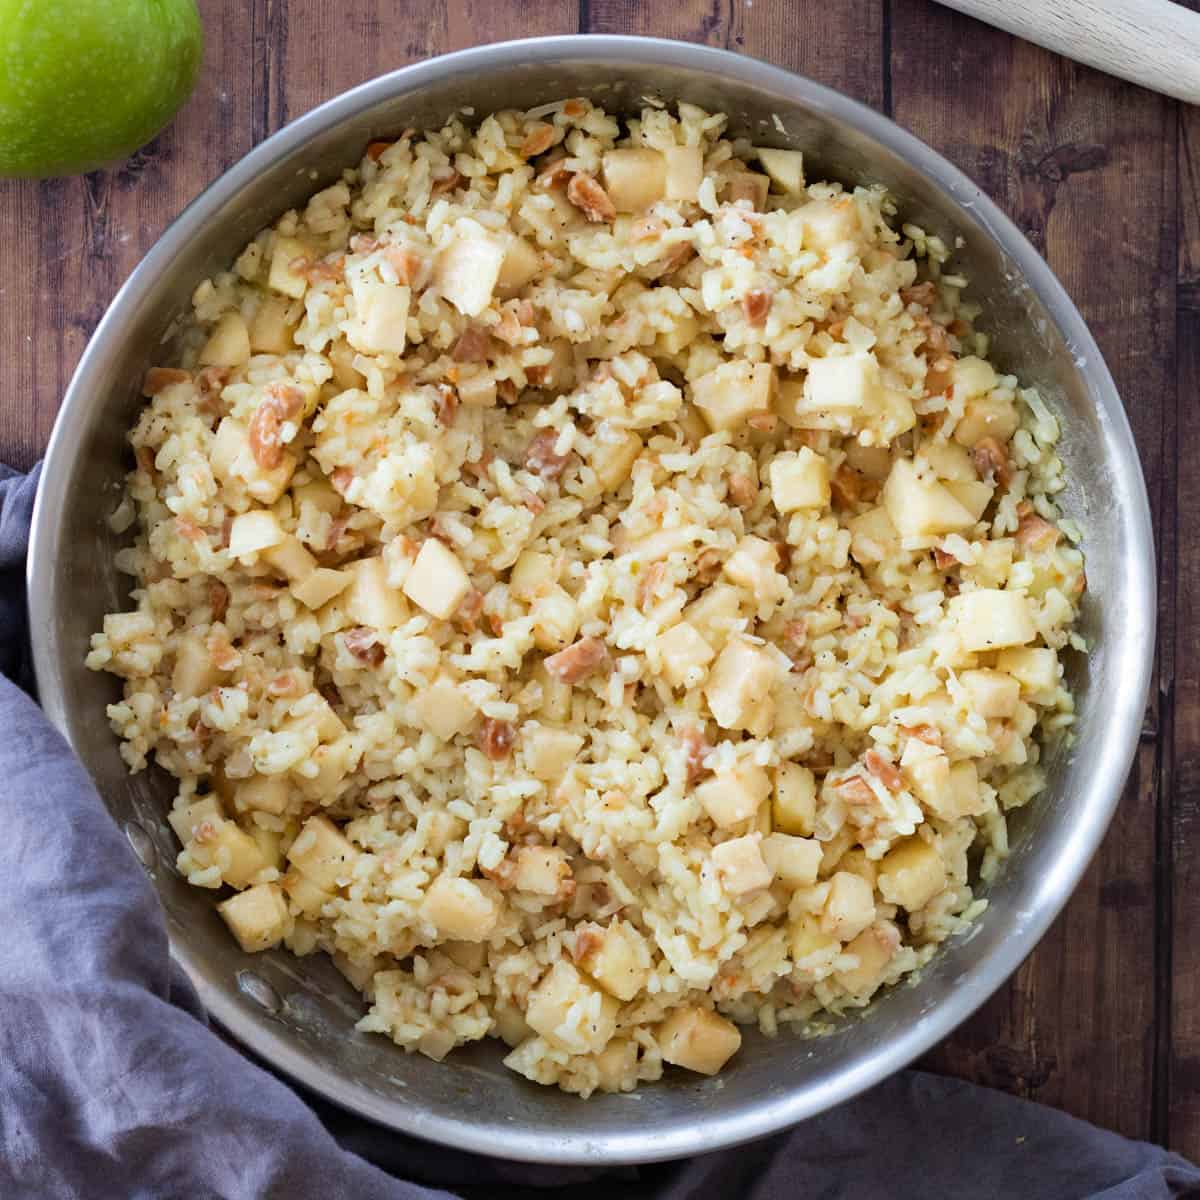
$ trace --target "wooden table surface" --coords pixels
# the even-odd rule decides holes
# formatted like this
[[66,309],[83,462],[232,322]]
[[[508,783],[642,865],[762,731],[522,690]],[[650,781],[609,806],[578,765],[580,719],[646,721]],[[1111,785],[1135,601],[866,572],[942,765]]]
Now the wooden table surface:
[[1101,75],[920,0],[342,0],[200,0],[209,42],[197,93],[171,128],[122,167],[76,179],[0,184],[0,459],[25,467],[42,452],[71,370],[113,293],[172,217],[210,181],[264,137],[322,100],[373,75],[448,50],[509,37],[574,32],[651,34],[708,43],[764,58],[831,85],[892,116],[963,168],[1013,217],[1047,259],[1085,315],[1117,380],[1137,437],[1155,518],[1160,564],[1160,635],[1156,681],[1135,766],[1112,830],[1071,904],[1018,974],[970,1021],[928,1058],[926,1065],[1049,1103],[1129,1135],[1157,1140],[1200,1159],[1200,771],[1200,557],[1179,552],[1200,496],[1200,429],[1186,415],[1200,388],[1200,211],[1197,201],[1200,112]]

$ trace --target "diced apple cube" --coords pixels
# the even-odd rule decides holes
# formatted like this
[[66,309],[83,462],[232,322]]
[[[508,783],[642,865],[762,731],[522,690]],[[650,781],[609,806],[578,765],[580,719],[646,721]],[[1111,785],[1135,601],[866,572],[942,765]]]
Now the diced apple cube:
[[816,881],[823,855],[822,843],[810,838],[794,836],[784,833],[772,833],[763,838],[761,849],[763,858],[775,878],[789,888],[810,885]]
[[338,796],[342,781],[356,765],[361,755],[360,742],[352,735],[344,735],[326,743],[319,744],[313,751],[309,760],[316,769],[315,775],[299,777],[299,783],[306,795],[329,804]]
[[226,417],[219,424],[212,444],[210,459],[214,474],[228,482],[241,481],[251,497],[263,504],[273,504],[283,494],[296,468],[297,462],[295,455],[285,452],[279,466],[269,469],[260,468],[255,461],[250,447],[247,426],[231,417]]
[[773,816],[771,803],[765,801],[756,812],[751,832],[758,832],[765,838],[771,835],[773,831]]
[[742,168],[724,171],[723,199],[726,203],[734,204],[747,201],[753,210],[760,211],[764,209],[771,181],[765,174]]
[[913,835],[892,847],[879,863],[878,884],[880,893],[887,902],[904,908],[911,912],[922,908],[946,886],[946,870],[941,857],[933,846],[919,837]]
[[192,838],[197,827],[205,821],[225,819],[218,796],[211,793],[185,807],[172,809],[167,818],[181,845],[188,843]]
[[636,1086],[637,1074],[638,1044],[629,1038],[614,1038],[594,1059],[598,1089],[605,1092],[614,1093],[631,1090]]
[[291,588],[292,594],[307,607],[314,610],[319,609],[329,601],[340,594],[351,584],[353,577],[351,572],[317,567],[305,578]]
[[213,663],[211,654],[204,639],[197,634],[187,633],[180,636],[177,643],[171,681],[172,689],[177,696],[184,697],[200,696],[217,686],[221,682],[223,674]]
[[631,475],[633,466],[643,449],[642,439],[635,433],[626,430],[614,439],[596,437],[589,459],[589,463],[603,491],[616,491]]
[[778,381],[773,401],[773,411],[788,427],[795,429],[826,429],[848,434],[853,431],[853,410],[848,409],[826,410],[817,410],[807,401],[804,380],[784,377]]
[[[659,334],[650,353],[652,357],[671,357],[679,354],[696,339],[701,330],[700,320],[690,312],[676,316],[670,328]],[[702,429],[699,436],[704,436],[708,431],[708,426],[700,418]],[[682,410],[678,419],[682,422],[684,411],[695,414],[695,409],[688,406],[687,410]]]
[[563,649],[572,643],[579,629],[580,615],[576,601],[560,586],[554,585],[549,591],[535,599],[530,609],[534,642],[537,647],[546,652],[555,652]]
[[269,288],[295,299],[300,299],[305,295],[308,285],[307,278],[301,270],[294,269],[294,264],[301,265],[308,259],[309,251],[304,244],[295,239],[276,235],[274,242],[268,280]]
[[417,689],[412,701],[413,712],[421,725],[443,741],[448,741],[468,728],[476,717],[477,709],[461,686],[449,677],[443,675],[436,679],[431,685]]
[[902,766],[909,779],[913,793],[925,806],[936,811],[950,786],[950,762],[944,752],[931,747],[916,757],[907,751],[902,762]]
[[931,478],[921,478],[911,460],[899,458],[894,464],[883,489],[883,504],[893,525],[902,537],[926,537],[970,529],[976,518],[948,491],[946,486]]
[[262,508],[241,514],[234,518],[230,527],[229,552],[232,557],[245,558],[281,544],[286,536],[273,512]]
[[571,717],[573,702],[573,685],[550,673],[545,666],[545,658],[535,667],[533,678],[541,689],[542,697],[539,714],[544,719],[554,721],[566,721]]
[[772,501],[779,512],[786,513],[801,509],[828,507],[831,497],[828,462],[808,447],[803,447],[796,453],[785,452],[776,455],[769,467]]
[[311,730],[320,742],[332,742],[346,734],[346,727],[327,700],[318,693],[312,692],[303,697],[293,705],[291,713],[283,723],[283,728],[300,731]]
[[667,149],[664,153],[666,166],[665,187],[665,195],[668,200],[680,202],[695,202],[703,179],[703,152],[699,146],[675,146]]
[[681,621],[657,637],[657,647],[662,657],[663,674],[672,687],[682,687],[697,680],[700,672],[715,658],[715,650],[690,621]]
[[978,476],[969,453],[966,448],[953,442],[930,442],[921,447],[920,456],[939,479],[957,481],[978,482]]
[[541,269],[541,258],[536,248],[524,238],[514,235],[507,245],[497,279],[497,289],[506,293],[515,292],[533,279]]
[[891,452],[886,446],[876,445],[864,445],[857,440],[850,440],[844,446],[847,464],[852,468],[862,473],[868,478],[882,482],[890,472],[892,460]]
[[988,720],[1009,718],[1015,713],[1020,695],[1020,682],[1011,675],[997,670],[980,669],[963,671],[959,679],[970,696],[972,705],[979,714]]
[[929,806],[937,815],[947,819],[978,815],[984,810],[985,803],[980,784],[977,767],[974,761],[968,760],[951,764],[946,787],[934,797]]
[[970,652],[983,652],[1028,643],[1038,635],[1028,601],[1024,594],[996,589],[978,589],[958,595],[950,601],[949,611],[964,649]]
[[[343,500],[329,481],[322,476],[292,487],[292,495],[297,511],[305,504],[309,504],[327,515],[334,516],[342,509]],[[310,463],[308,470],[313,470]]]
[[381,555],[353,562],[345,569],[351,573],[351,581],[342,598],[347,616],[355,623],[379,630],[389,630],[397,627],[409,619],[409,610],[401,592],[388,583],[386,563]]
[[224,881],[238,888],[248,887],[253,878],[268,865],[259,848],[251,837],[232,821],[220,818],[208,818],[197,825],[186,848],[195,862],[203,868],[216,865]]
[[711,671],[704,693],[710,711],[719,726],[727,730],[745,730],[757,737],[765,736],[773,723],[774,713],[773,688],[779,673],[777,663],[765,649],[738,638],[727,642]]
[[868,510],[846,523],[851,536],[851,554],[857,562],[863,565],[885,561],[896,547],[899,535],[885,508],[881,506]]
[[278,944],[287,933],[291,920],[286,901],[279,885],[275,883],[263,883],[245,890],[219,904],[217,910],[244,951],[248,953],[261,952]]
[[603,185],[618,212],[638,213],[664,197],[666,189],[667,165],[664,155],[655,150],[644,148],[620,148],[605,152],[602,157]]
[[715,1012],[696,1006],[686,1006],[673,1011],[656,1030],[656,1039],[664,1061],[704,1075],[715,1076],[740,1047],[742,1038],[737,1026]]
[[725,829],[731,828],[751,819],[771,791],[771,783],[766,771],[756,764],[746,763],[730,769],[721,771],[695,788],[695,794],[702,807],[718,828]]
[[215,431],[209,457],[213,472],[220,479],[230,481],[240,477],[237,472],[243,456],[249,454],[248,431],[245,425],[231,417],[225,417],[220,422]]
[[815,819],[817,790],[815,775],[810,769],[794,762],[783,762],[775,769],[772,803],[773,825],[782,833],[807,837],[812,834]]
[[292,582],[298,583],[306,579],[317,570],[316,560],[303,544],[293,534],[286,534],[279,543],[262,551],[261,557],[265,562]]
[[267,866],[280,870],[284,864],[284,860],[282,848],[283,834],[279,831],[267,829],[256,823],[252,823],[249,832],[259,849]]
[[294,348],[294,335],[296,324],[292,317],[291,302],[281,296],[267,296],[262,301],[250,322],[249,331],[250,350],[254,353],[285,354]]
[[843,244],[856,242],[861,238],[862,228],[856,203],[850,196],[837,197],[810,201],[797,210],[802,224],[805,248],[826,253]]
[[373,274],[363,274],[355,277],[352,284],[352,293],[355,304],[355,319],[348,324],[346,331],[347,340],[354,349],[369,355],[384,354],[403,355],[406,345],[408,320],[411,296],[409,287],[386,283]]
[[889,922],[880,922],[863,931],[844,948],[844,953],[856,956],[859,960],[857,966],[836,973],[835,979],[849,995],[858,996],[869,994],[875,990],[885,969],[894,956],[900,942],[898,930]]
[[574,965],[560,958],[530,994],[524,1018],[531,1028],[549,1041],[575,1053],[599,1053],[613,1036],[620,1006],[618,1001],[587,981]]
[[737,897],[760,890],[770,885],[773,873],[765,861],[762,852],[762,834],[755,832],[720,843],[713,848],[712,859],[723,888],[729,895]]
[[850,410],[854,412],[870,412],[879,407],[882,389],[878,362],[870,352],[858,352],[810,361],[804,383],[804,399],[806,410],[812,412]]
[[1057,653],[1053,648],[1028,647],[1019,649],[1006,649],[997,658],[997,668],[1015,678],[1022,689],[1036,695],[1054,691],[1060,684],[1060,668]]
[[820,918],[810,913],[800,913],[788,926],[789,954],[794,962],[799,963],[813,955],[826,955],[831,951],[841,950],[839,938],[823,927]]
[[760,147],[756,151],[759,162],[768,176],[785,194],[798,195],[804,191],[805,183],[803,167],[803,155],[801,151]]
[[916,426],[916,414],[911,400],[900,391],[885,387],[880,391],[879,411],[866,421],[866,428],[872,431],[881,444],[889,444]]
[[289,862],[322,890],[333,892],[351,875],[359,852],[340,830],[324,815],[316,815],[308,819],[287,852]]
[[770,408],[775,372],[771,365],[763,363],[753,364],[741,359],[725,362],[692,382],[692,401],[713,431],[739,429],[750,415],[767,412]]
[[251,350],[249,334],[246,323],[240,312],[232,311],[224,314],[219,318],[199,355],[199,363],[203,366],[212,366],[235,368],[242,366],[249,360]]
[[524,1013],[513,1005],[499,1001],[493,1009],[495,1034],[510,1047],[515,1047],[534,1036],[534,1032],[525,1020]]
[[494,931],[499,915],[497,903],[473,881],[465,878],[441,875],[430,886],[420,905],[420,916],[435,927],[440,938],[474,942],[486,941]]
[[575,760],[583,747],[584,739],[581,735],[562,730],[536,724],[524,726],[521,742],[523,756],[526,766],[535,777],[547,783],[556,783]]
[[528,601],[548,592],[557,584],[557,572],[555,558],[551,554],[527,550],[521,553],[512,567],[509,580],[509,589],[514,598],[521,600]]
[[[863,879],[874,889],[878,871],[876,862],[867,857],[865,850],[859,846],[854,846],[842,854],[832,866],[838,870],[857,875]],[[824,843],[824,852],[822,866],[827,872],[830,864],[826,861],[834,851],[835,842]]]
[[324,905],[333,899],[333,893],[318,886],[315,882],[298,870],[292,869],[281,878],[281,885],[289,900],[299,913],[308,918],[315,919],[320,915]]
[[571,878],[571,869],[565,851],[558,847],[550,846],[522,846],[515,851],[514,858],[513,886],[516,890],[534,895],[549,897],[559,896],[566,880]]
[[454,238],[438,253],[432,282],[442,296],[465,316],[476,317],[487,308],[497,285],[504,260],[508,252],[508,244],[500,235],[486,231],[474,221],[463,219],[457,225]]
[[438,539],[431,537],[424,541],[404,581],[403,590],[406,595],[428,613],[441,619],[447,619],[453,615],[472,588],[470,578],[455,554]]
[[985,437],[993,437],[1003,445],[1016,433],[1020,420],[1016,405],[1012,398],[999,393],[992,394],[974,397],[966,401],[963,416],[955,427],[954,440],[965,447],[972,447]]
[[272,775],[254,774],[247,779],[235,781],[233,791],[233,805],[239,812],[252,811],[261,811],[276,815],[282,814],[288,806],[291,791],[286,774]]
[[951,371],[952,384],[956,398],[968,399],[983,396],[995,389],[998,381],[995,371],[987,361],[975,356],[965,356],[954,361]]
[[776,569],[779,559],[779,552],[774,543],[753,535],[747,535],[741,539],[734,552],[723,564],[723,572],[733,583],[749,590],[760,596],[774,588],[777,574]]
[[480,942],[460,941],[447,941],[440,944],[438,949],[459,966],[472,973],[477,973],[487,964],[487,946]]
[[738,621],[740,612],[740,595],[736,589],[726,584],[719,583],[708,586],[698,598],[685,608],[683,616],[715,649],[726,642],[734,623]]
[[830,881],[830,888],[822,911],[821,922],[823,929],[843,942],[850,941],[875,920],[875,905],[872,887],[862,876],[845,871],[836,871]]
[[645,985],[649,972],[647,965],[648,955],[644,938],[631,924],[614,918],[606,929],[593,925],[577,927],[577,962],[604,990],[621,1001],[633,1000]]
[[980,480],[947,480],[942,485],[970,515],[974,522],[981,519],[994,493],[994,487]]
[[335,952],[330,955],[333,965],[354,988],[365,996],[372,995],[374,977],[381,969],[381,960],[379,956],[372,955],[364,960],[354,959],[344,954]]
[[339,340],[327,349],[327,356],[332,369],[331,380],[335,387],[342,390],[356,390],[365,387],[365,376],[354,364],[357,353],[347,340]]

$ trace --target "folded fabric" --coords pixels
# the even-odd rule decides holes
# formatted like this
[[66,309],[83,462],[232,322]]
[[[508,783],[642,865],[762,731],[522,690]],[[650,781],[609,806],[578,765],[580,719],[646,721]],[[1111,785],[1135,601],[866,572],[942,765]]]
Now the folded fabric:
[[1054,1110],[963,1082],[906,1071],[850,1103],[770,1139],[694,1160],[612,1171],[528,1166],[464,1154],[407,1138],[311,1100],[238,1052],[209,1028],[194,991],[173,963],[156,895],[80,764],[28,695],[8,680],[21,677],[27,663],[22,577],[35,478],[0,469],[0,665],[7,676],[0,685],[0,915],[0,1196],[163,1200],[276,1197],[292,1200],[407,1200],[454,1195],[498,1200],[569,1185],[573,1200],[828,1197],[1020,1197],[1024,1200],[1100,1197],[1128,1200],[1200,1193],[1200,1171],[1175,1154],[1102,1131]]

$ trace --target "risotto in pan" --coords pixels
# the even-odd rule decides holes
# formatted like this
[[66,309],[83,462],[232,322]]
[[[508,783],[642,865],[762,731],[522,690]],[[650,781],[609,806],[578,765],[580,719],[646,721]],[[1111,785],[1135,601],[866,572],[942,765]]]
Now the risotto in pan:
[[441,129],[370,144],[360,165],[254,239],[229,270],[200,285],[170,358],[145,375],[146,404],[130,434],[135,464],[112,524],[134,538],[119,563],[135,580],[130,610],[106,616],[87,662],[124,678],[124,698],[107,710],[131,771],[155,761],[179,782],[169,821],[180,839],[179,871],[219,896],[218,910],[244,951],[326,952],[365,999],[360,1027],[439,1060],[463,1043],[499,1037],[514,1072],[573,1092],[626,1091],[674,1066],[711,1075],[735,1060],[745,1024],[813,1030],[917,969],[985,903],[972,893],[1006,855],[1006,815],[1042,790],[1041,745],[1073,721],[1061,670],[1085,580],[1077,533],[1053,506],[1062,481],[1056,420],[1036,393],[993,368],[945,244],[898,220],[885,190],[807,180],[801,153],[725,138],[725,118],[683,104],[626,121],[571,98],[526,113],[462,114]]

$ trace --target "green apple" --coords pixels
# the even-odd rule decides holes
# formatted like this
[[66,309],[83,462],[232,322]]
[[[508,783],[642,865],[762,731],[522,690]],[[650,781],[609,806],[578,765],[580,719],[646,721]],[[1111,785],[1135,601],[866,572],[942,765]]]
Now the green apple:
[[202,56],[203,36],[195,0],[0,0],[0,175],[39,177],[80,173],[123,158],[149,140],[172,118],[191,92]]

